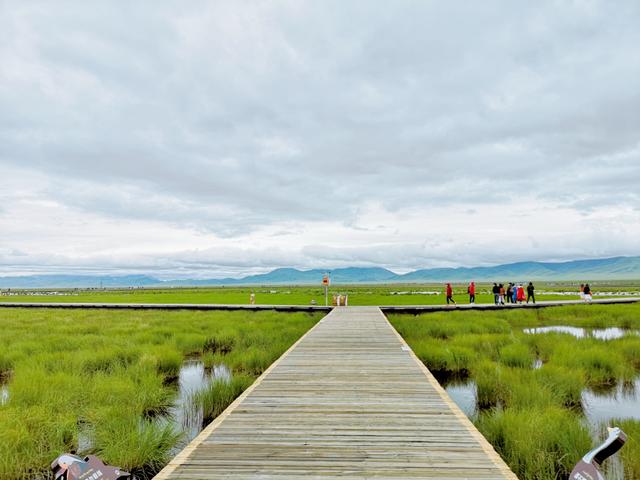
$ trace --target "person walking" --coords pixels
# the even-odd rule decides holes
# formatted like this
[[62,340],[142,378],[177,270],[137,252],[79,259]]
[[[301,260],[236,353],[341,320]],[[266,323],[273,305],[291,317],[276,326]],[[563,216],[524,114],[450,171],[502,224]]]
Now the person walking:
[[499,304],[501,305],[505,305],[505,289],[503,284],[499,284]]
[[587,302],[591,302],[592,298],[592,295],[591,290],[589,284],[586,284],[585,283],[583,292],[584,296],[584,300]]
[[583,301],[585,299],[584,296],[584,286],[585,288],[584,284],[580,284],[580,297]]
[[513,283],[511,282],[509,282],[506,292],[506,299],[507,303],[512,303],[513,289]]
[[453,298],[453,291],[452,287],[450,283],[446,283],[446,299],[447,305],[449,305],[451,301],[454,305],[457,305],[454,299]]
[[498,283],[494,283],[492,288],[492,292],[494,296],[494,301],[495,305],[498,305],[499,299],[499,288],[497,284]]
[[525,299],[525,293],[524,288],[522,284],[519,284],[517,289],[517,293],[516,298],[518,302],[518,303],[522,303]]
[[512,288],[512,303],[514,304],[518,303],[517,302],[518,287],[515,283]]
[[469,301],[470,304],[475,304],[475,283],[473,282],[471,282],[468,287]]
[[535,288],[531,281],[530,281],[527,287],[527,298],[526,303],[528,304],[531,299],[534,305],[535,303],[535,296],[534,294]]

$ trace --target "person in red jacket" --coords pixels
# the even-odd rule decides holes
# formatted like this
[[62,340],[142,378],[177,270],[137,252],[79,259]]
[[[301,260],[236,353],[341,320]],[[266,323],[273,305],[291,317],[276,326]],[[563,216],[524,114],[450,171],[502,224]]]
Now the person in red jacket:
[[474,304],[475,302],[475,283],[473,282],[472,281],[468,287],[469,301],[470,304]]
[[522,303],[525,299],[525,294],[524,287],[520,284],[517,289],[517,299],[518,303]]
[[455,306],[456,303],[454,299],[453,298],[453,292],[452,287],[450,283],[447,283],[446,286],[446,299],[447,305],[449,305],[451,301]]

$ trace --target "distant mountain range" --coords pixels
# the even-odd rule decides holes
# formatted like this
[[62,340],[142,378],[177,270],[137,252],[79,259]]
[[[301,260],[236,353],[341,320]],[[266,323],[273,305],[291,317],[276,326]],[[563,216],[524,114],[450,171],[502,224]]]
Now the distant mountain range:
[[[616,257],[607,259],[581,260],[557,263],[539,262],[521,262],[488,267],[423,269],[400,275],[383,268],[358,268],[354,267],[335,269],[330,272],[331,282],[337,284],[407,283],[486,281],[567,280],[619,280],[640,279],[640,257]],[[168,280],[162,280],[145,275],[103,276],[62,275],[42,275],[6,277],[0,277],[0,288],[51,288],[102,287],[106,288],[123,287],[217,286],[226,285],[236,285],[319,284],[326,269],[300,270],[290,268],[280,268],[265,274],[247,276],[242,278]]]

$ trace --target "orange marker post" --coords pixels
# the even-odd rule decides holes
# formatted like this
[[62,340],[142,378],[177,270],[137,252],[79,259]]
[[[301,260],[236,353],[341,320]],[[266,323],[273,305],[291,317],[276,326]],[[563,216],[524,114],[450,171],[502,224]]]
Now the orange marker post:
[[323,276],[322,283],[323,284],[325,291],[325,306],[328,306],[328,287],[330,282],[328,273]]

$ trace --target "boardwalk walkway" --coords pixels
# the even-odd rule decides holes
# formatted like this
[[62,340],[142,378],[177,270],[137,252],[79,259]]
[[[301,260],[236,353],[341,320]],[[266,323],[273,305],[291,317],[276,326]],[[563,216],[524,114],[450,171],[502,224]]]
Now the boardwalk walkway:
[[[310,311],[329,312],[334,307],[317,305],[269,305],[227,304],[143,303],[71,302],[13,302],[2,299],[0,303],[0,308],[41,308],[74,309],[157,310],[198,310],[213,311],[218,310],[229,311],[236,310],[249,311],[272,310],[286,312],[299,312]],[[444,304],[424,305],[379,305],[383,312],[388,313],[394,312],[401,313],[424,313],[444,311],[498,310],[554,307],[568,305],[585,305],[583,300],[554,300],[552,301],[543,301],[533,304],[509,304],[498,306],[492,303],[488,304],[473,304],[461,303],[449,306]],[[618,297],[616,298],[601,298],[595,299],[589,304],[627,304],[640,302],[640,297]]]
[[364,478],[517,479],[514,475],[414,355],[377,307],[335,308],[274,364],[240,397],[161,472],[155,479],[290,478]]

